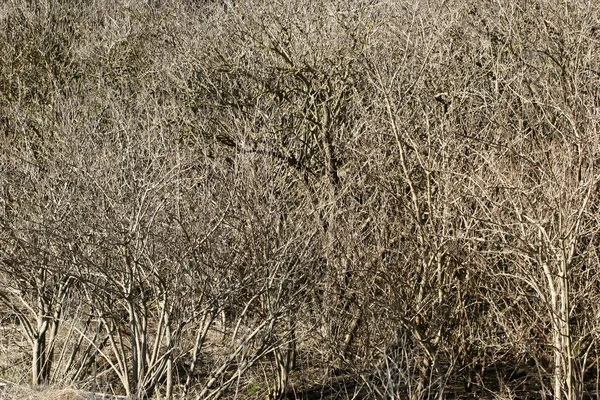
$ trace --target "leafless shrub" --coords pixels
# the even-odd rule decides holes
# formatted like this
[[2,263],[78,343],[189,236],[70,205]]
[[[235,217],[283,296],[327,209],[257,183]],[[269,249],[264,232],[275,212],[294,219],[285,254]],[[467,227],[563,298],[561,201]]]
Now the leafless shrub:
[[[362,398],[444,398],[448,393],[518,397],[524,392],[560,399],[581,399],[598,393],[598,186],[598,8],[590,2],[472,0],[461,2],[351,0],[343,4],[297,0],[278,2],[153,2],[109,0],[68,5],[52,2],[11,0],[0,8],[0,152],[0,323],[10,339],[0,343],[1,378],[30,376],[32,386],[59,385],[134,398],[239,398],[263,395],[276,399],[307,396]],[[9,360],[29,360],[4,367]]]

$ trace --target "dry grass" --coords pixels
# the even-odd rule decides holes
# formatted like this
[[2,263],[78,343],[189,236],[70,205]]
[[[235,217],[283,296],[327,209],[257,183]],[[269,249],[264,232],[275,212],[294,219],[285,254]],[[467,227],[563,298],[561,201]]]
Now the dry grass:
[[19,385],[8,383],[0,383],[0,400],[122,400],[125,396],[120,396],[101,393],[94,393],[80,390],[73,388],[45,387],[37,389],[33,389],[29,386],[25,385]]
[[38,390],[34,390],[26,386],[6,385],[3,390],[0,388],[0,399],[5,400],[79,400],[90,399],[90,397],[74,389],[66,388],[68,389],[47,388]]

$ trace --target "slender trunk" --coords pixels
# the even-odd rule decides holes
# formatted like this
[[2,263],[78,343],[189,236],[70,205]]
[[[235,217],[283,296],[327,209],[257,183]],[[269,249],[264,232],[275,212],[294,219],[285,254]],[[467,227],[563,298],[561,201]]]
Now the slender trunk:
[[34,339],[32,351],[32,385],[36,386],[44,384],[43,367],[45,363],[45,333],[37,335]]
[[194,346],[192,350],[191,364],[189,369],[184,387],[183,398],[187,398],[188,393],[192,386],[196,371],[196,368],[201,349],[203,344],[209,328],[212,323],[214,316],[214,311],[210,311],[204,314],[200,325],[198,328],[197,334]]
[[291,321],[289,321],[290,333],[290,342],[288,348],[288,361],[290,370],[294,370],[296,367],[296,358],[297,354],[296,341],[296,332],[294,323]]
[[289,366],[289,361],[286,350],[276,349],[274,353],[275,354],[276,368],[276,381],[269,398],[273,400],[277,400],[283,398],[285,395],[288,380]]
[[563,372],[562,333],[561,328],[559,311],[557,301],[557,295],[553,290],[551,305],[552,309],[553,329],[554,363],[554,371],[553,375],[554,380],[553,384],[554,400],[563,400],[562,382]]
[[572,346],[571,334],[569,325],[570,309],[570,289],[568,273],[568,265],[567,261],[564,257],[562,261],[561,282],[561,313],[560,317],[561,327],[562,347],[565,366],[564,373],[565,375],[567,395],[567,400],[575,400],[575,392],[573,386],[573,369]]
[[135,319],[135,310],[133,304],[128,304],[130,340],[132,362],[131,360],[131,369],[130,380],[129,384],[131,389],[134,393],[139,394],[137,391],[138,385],[138,359],[140,356],[138,353],[137,339],[136,336],[137,335]]
[[47,362],[46,339],[49,322],[46,316],[46,305],[40,298],[39,303],[39,313],[37,317],[37,329],[32,338],[32,383],[34,386],[46,384],[49,377],[45,375],[47,371],[45,367]]
[[166,364],[166,391],[165,398],[168,400],[172,399],[173,391],[173,361],[172,350],[174,345],[173,340],[173,335],[170,323],[169,315],[169,311],[165,311],[165,332],[167,339],[167,348],[168,354]]
[[294,323],[288,315],[288,336],[286,343],[282,346],[274,351],[277,370],[276,372],[277,376],[277,380],[272,394],[272,398],[275,399],[285,398],[289,377],[290,371],[295,368],[296,345],[295,328]]
[[49,383],[51,375],[52,367],[54,360],[56,338],[58,333],[60,313],[58,310],[55,314],[53,319],[50,324],[49,336],[47,341],[46,352],[43,366],[42,367],[42,372],[44,379],[44,383]]

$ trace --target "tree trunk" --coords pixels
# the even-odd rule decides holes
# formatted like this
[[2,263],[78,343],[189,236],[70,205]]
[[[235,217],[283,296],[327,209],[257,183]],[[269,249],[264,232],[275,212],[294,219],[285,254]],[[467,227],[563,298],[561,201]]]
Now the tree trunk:
[[34,339],[32,351],[32,385],[36,386],[41,385],[45,383],[44,374],[44,367],[46,363],[45,354],[46,356],[45,347],[45,332],[37,335]]
[[45,303],[39,298],[38,303],[39,311],[37,317],[37,331],[33,333],[32,338],[32,385],[36,386],[46,384],[48,383],[49,373],[47,366],[46,334],[49,326],[49,322],[46,316],[47,308]]

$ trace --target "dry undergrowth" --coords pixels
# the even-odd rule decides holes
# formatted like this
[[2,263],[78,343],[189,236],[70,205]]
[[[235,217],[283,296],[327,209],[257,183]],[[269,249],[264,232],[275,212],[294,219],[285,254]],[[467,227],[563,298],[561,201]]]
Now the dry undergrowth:
[[[381,398],[439,398],[462,391],[474,396],[495,392],[530,392],[562,400],[592,394],[600,384],[600,274],[597,267],[600,256],[600,3],[586,0],[298,0],[264,1],[172,0],[0,0],[0,349],[0,377],[20,384],[7,386],[3,397],[21,399],[76,398],[90,396],[62,388],[95,389],[141,398],[239,398],[269,395],[274,399],[297,394]],[[24,382],[50,389],[28,390]]]
[[[0,388],[0,399],[5,400],[89,400],[91,397],[84,394],[74,389],[58,389],[50,388],[34,390],[26,386],[7,385],[4,389]],[[102,397],[96,397],[97,400]]]

